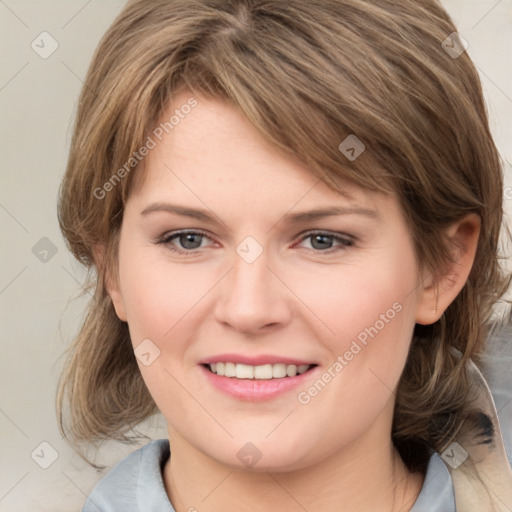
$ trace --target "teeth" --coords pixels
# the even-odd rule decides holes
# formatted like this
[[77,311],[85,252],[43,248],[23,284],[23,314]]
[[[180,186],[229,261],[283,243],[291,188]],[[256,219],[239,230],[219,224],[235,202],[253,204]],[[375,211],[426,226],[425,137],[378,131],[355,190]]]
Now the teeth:
[[237,364],[235,368],[236,368],[236,372],[235,374],[237,378],[252,379],[254,378],[254,372],[255,368],[252,366],[247,365],[243,364]]
[[288,377],[292,377],[297,375],[297,366],[295,365],[288,365],[286,368],[286,372]]
[[288,365],[280,363],[272,365],[268,364],[256,366],[241,364],[237,364],[229,362],[218,362],[209,364],[210,370],[220,376],[231,377],[235,377],[239,379],[243,379],[266,380],[289,377],[293,377],[304,373],[310,369],[311,365]]
[[272,377],[275,378],[283,378],[287,376],[286,368],[286,364],[276,364],[272,366]]
[[236,367],[234,363],[226,362],[225,365],[225,374],[223,374],[227,377],[235,377],[236,375]]
[[308,370],[310,365],[301,365],[297,366],[297,373],[300,374],[301,374],[307,371]]
[[273,372],[272,365],[268,364],[264,365],[254,367],[254,379],[262,379],[260,380],[272,379]]

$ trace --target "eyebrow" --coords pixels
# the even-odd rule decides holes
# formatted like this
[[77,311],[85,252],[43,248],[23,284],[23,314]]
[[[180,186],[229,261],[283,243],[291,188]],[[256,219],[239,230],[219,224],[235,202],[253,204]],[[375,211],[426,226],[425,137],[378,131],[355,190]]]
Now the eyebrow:
[[[292,224],[296,224],[307,221],[312,221],[332,216],[347,215],[359,215],[368,217],[374,219],[379,219],[380,216],[377,210],[355,206],[353,207],[338,207],[320,208],[307,211],[284,215],[280,222]],[[142,211],[140,215],[147,215],[154,212],[166,212],[196,219],[208,223],[212,224],[220,222],[206,210],[192,208],[174,204],[159,202],[151,204]]]
[[297,223],[305,221],[310,221],[331,216],[348,215],[360,215],[375,219],[381,218],[377,210],[355,206],[353,207],[335,207],[315,209],[313,210],[286,215],[282,221],[293,223]]

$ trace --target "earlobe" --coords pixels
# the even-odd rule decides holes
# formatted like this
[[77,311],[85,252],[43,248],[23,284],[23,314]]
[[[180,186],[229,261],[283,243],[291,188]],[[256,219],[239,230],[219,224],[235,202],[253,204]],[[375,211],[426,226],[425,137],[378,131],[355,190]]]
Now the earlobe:
[[111,269],[105,267],[105,266],[109,267],[106,261],[106,247],[102,244],[98,244],[93,247],[93,252],[95,265],[98,271],[99,276],[104,275],[104,285],[107,292],[111,299],[118,318],[126,323],[127,319],[121,292],[119,286],[117,277],[111,275]]
[[462,290],[467,280],[474,262],[480,231],[480,217],[475,214],[468,214],[460,220],[452,225],[445,232],[451,243],[450,249],[454,258],[448,264],[443,276],[436,281],[430,274],[423,279],[422,290],[418,299],[416,314],[416,323],[423,325],[433,324],[440,319],[444,312]]

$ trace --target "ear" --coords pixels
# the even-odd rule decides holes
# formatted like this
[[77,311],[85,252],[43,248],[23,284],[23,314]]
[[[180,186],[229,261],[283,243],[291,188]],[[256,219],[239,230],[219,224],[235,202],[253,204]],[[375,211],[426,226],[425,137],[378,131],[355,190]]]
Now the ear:
[[117,276],[111,274],[111,270],[108,266],[106,260],[106,246],[103,244],[98,244],[93,247],[93,254],[96,268],[98,269],[98,275],[101,275],[104,267],[106,265],[104,278],[106,290],[110,297],[117,315],[120,320],[126,322],[127,320],[124,304],[118,282]]
[[431,273],[423,279],[423,287],[418,300],[416,312],[416,323],[426,325],[435,323],[453,301],[462,289],[468,278],[474,261],[480,232],[480,217],[473,213],[467,215],[457,222],[449,227],[445,232],[452,243],[450,249],[454,262],[450,261],[443,276],[435,283]]

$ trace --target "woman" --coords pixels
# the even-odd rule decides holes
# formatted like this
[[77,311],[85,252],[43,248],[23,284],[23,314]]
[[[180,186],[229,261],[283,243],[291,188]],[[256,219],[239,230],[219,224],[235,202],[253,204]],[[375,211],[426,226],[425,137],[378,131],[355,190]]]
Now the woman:
[[505,510],[512,505],[512,478],[492,399],[479,370],[493,306],[504,293],[510,280],[499,267],[498,238],[502,217],[502,179],[498,154],[491,138],[478,76],[450,19],[435,0],[420,2],[212,0],[129,1],[98,46],[83,88],[59,206],[61,228],[75,257],[96,271],[96,293],[82,331],[73,345],[59,391],[59,415],[65,432],[62,404],[70,399],[69,434],[73,442],[125,438],[129,429],[158,410],[166,419],[169,439],[154,441],[118,464],[96,487],[83,510],[163,511],[296,510],[398,511]]

